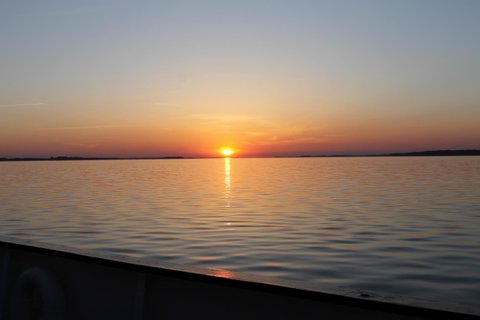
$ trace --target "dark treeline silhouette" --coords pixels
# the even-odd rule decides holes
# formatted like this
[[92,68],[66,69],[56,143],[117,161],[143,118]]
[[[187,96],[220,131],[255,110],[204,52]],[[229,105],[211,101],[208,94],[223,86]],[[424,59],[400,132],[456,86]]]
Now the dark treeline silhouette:
[[61,161],[84,160],[119,160],[140,159],[185,159],[181,156],[176,156],[154,157],[147,157],[131,158],[109,157],[90,157],[68,156],[53,156],[49,158],[39,158],[27,157],[23,158],[19,157],[13,158],[0,157],[0,161]]
[[397,153],[393,153],[387,154],[384,156],[476,156],[480,155],[480,150],[470,149],[468,150],[443,150],[423,151],[417,152]]
[[420,151],[410,152],[396,153],[378,154],[356,155],[351,154],[335,155],[306,155],[292,156],[295,157],[397,157],[420,156],[480,156],[480,149],[467,149],[465,150],[440,150]]

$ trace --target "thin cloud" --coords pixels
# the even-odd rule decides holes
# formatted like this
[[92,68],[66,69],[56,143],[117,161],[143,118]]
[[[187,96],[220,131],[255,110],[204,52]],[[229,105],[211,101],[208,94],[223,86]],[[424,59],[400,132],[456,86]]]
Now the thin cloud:
[[40,128],[38,129],[45,130],[75,130],[94,129],[114,128],[139,127],[136,125],[93,125],[91,126],[74,126],[58,127],[54,127]]
[[10,104],[1,104],[0,107],[30,107],[45,106],[46,104],[47,103],[40,102],[38,103],[28,103]]
[[241,114],[224,114],[209,113],[205,114],[191,114],[186,116],[190,119],[212,123],[239,123],[243,122],[256,123],[264,123],[269,122],[258,116],[249,115]]
[[154,102],[153,105],[165,106],[170,107],[175,107],[180,105],[176,103],[162,102]]
[[71,146],[75,147],[90,148],[96,148],[100,145],[96,143],[64,143],[63,145]]
[[23,17],[51,17],[72,16],[85,14],[94,13],[100,11],[104,8],[103,7],[97,6],[89,6],[91,7],[75,8],[62,10],[44,11],[31,12],[21,13],[16,16]]
[[322,136],[326,137],[330,137],[334,138],[339,137],[345,137],[348,135],[344,134],[337,134],[333,133],[331,134],[325,134]]

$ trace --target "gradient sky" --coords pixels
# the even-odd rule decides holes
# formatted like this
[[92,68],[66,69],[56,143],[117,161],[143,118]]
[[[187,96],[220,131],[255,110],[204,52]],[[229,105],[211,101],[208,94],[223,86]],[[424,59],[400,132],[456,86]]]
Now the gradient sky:
[[0,0],[0,157],[77,155],[82,156],[206,156],[214,154],[223,146],[229,145],[245,156],[270,155],[365,153],[418,150],[480,148],[480,1],[476,0],[289,0],[210,0],[132,1],[122,0],[42,1]]

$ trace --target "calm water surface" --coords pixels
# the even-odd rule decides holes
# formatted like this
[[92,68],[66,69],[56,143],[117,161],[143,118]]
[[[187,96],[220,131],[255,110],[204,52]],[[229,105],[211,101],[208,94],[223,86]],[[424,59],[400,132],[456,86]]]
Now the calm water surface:
[[480,157],[428,157],[424,158],[315,158],[92,161],[26,162],[0,162],[0,234],[141,257],[148,257],[172,263],[221,268],[237,271],[341,286],[387,294],[395,294],[475,304],[480,300]]

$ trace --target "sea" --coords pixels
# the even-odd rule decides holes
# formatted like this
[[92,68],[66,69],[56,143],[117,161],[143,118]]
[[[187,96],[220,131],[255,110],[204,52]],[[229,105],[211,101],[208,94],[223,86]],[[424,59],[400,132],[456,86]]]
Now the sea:
[[148,258],[175,264],[226,269],[231,271],[354,289],[389,295],[415,297],[439,301],[451,301],[478,306],[480,299],[480,157],[359,157],[337,158],[228,158],[206,159],[51,161],[0,162],[0,235],[64,245],[123,255]]

